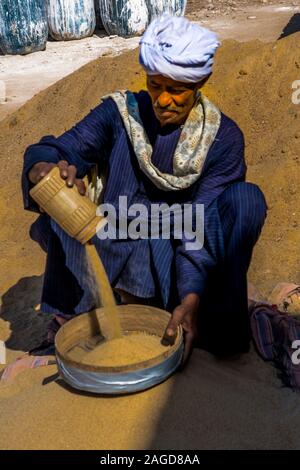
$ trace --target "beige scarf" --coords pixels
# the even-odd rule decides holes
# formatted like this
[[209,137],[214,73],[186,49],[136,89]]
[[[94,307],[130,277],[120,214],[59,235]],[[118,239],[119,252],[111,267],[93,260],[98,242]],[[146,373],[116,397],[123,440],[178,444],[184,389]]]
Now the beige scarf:
[[104,97],[105,98],[111,97],[117,105],[125,126],[127,132],[132,144],[141,169],[151,180],[158,188],[166,191],[175,190],[182,190],[192,185],[200,176],[206,157],[218,131],[220,125],[221,115],[220,110],[204,96],[199,92],[198,97],[183,127],[173,159],[173,174],[162,173],[151,161],[152,152],[153,150],[141,120],[137,101],[133,93],[129,91],[119,91]]
[[[138,104],[133,93],[126,91],[120,91],[103,97],[103,99],[110,97],[114,100],[117,105],[138,160],[141,169],[160,190],[171,191],[182,190],[192,185],[200,176],[206,157],[218,131],[220,125],[221,115],[219,109],[204,96],[199,93],[198,97],[183,127],[173,159],[173,175],[162,173],[151,161],[152,152],[153,150],[140,118]],[[96,203],[101,202],[101,196],[104,185],[103,178],[98,178],[96,167],[93,173],[92,180],[88,188],[88,196]]]

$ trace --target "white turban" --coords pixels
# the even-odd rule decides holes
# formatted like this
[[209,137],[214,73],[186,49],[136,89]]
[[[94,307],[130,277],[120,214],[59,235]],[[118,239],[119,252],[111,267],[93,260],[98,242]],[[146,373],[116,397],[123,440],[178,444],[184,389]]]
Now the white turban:
[[194,83],[202,80],[211,73],[215,51],[220,45],[216,33],[192,23],[185,18],[167,15],[163,15],[152,22],[151,23],[142,37],[140,43],[140,62],[148,75],[162,75],[181,82]]

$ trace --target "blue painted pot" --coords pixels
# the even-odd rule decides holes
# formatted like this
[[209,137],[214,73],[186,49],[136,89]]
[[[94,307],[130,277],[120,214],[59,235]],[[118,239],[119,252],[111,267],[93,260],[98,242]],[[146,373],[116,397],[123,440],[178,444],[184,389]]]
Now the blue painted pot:
[[79,39],[91,36],[94,32],[96,24],[96,20],[94,4],[94,0],[46,0],[48,17],[49,33],[54,40],[61,41]]
[[4,54],[27,54],[45,49],[48,35],[48,30],[46,10],[44,0],[0,0],[0,48]]
[[149,20],[152,21],[156,17],[158,17],[165,13],[176,16],[183,16],[186,8],[187,0],[146,0],[147,5],[149,13]]
[[147,5],[145,0],[99,0],[99,7],[102,21],[105,29],[109,35],[117,35],[123,37],[130,37],[143,34],[148,24],[149,16]]
[[104,29],[104,28],[101,17],[99,6],[99,0],[94,0],[94,4],[96,17],[96,29]]

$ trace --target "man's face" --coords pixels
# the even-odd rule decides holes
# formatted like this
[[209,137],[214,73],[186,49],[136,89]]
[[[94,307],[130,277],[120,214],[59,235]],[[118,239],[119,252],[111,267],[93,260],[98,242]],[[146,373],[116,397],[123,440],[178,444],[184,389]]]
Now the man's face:
[[147,75],[147,85],[148,91],[151,97],[154,110],[156,116],[162,126],[170,124],[179,125],[184,123],[188,115],[194,104],[197,90],[201,83],[194,83],[190,84],[176,81],[170,78],[165,77],[161,75]]

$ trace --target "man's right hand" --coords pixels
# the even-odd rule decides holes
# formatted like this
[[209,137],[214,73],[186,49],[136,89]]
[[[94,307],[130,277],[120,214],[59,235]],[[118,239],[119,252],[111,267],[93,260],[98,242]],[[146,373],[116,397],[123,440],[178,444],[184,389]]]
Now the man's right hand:
[[65,180],[68,187],[73,187],[75,183],[78,191],[81,195],[85,195],[86,191],[86,188],[83,180],[76,178],[77,172],[77,168],[73,165],[69,165],[67,161],[61,160],[58,164],[42,162],[37,163],[33,166],[29,172],[28,176],[30,181],[34,184],[36,184],[43,178],[56,166],[59,168],[61,178]]

